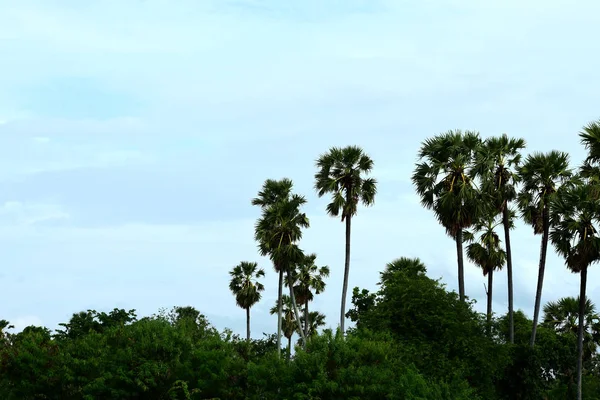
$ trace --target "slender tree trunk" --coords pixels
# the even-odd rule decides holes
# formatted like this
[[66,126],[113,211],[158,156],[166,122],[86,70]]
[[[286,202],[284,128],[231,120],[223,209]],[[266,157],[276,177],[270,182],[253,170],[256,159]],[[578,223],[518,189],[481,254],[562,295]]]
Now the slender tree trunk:
[[309,319],[309,311],[308,307],[309,307],[308,303],[309,303],[307,299],[305,302],[304,312],[305,320],[305,328],[304,326],[305,331],[304,332],[306,337],[308,337],[309,331],[310,322]]
[[513,292],[513,281],[512,258],[512,254],[510,240],[510,226],[508,204],[506,203],[503,210],[503,220],[505,239],[505,243],[507,267],[508,287],[508,297],[509,319],[509,337],[510,343],[514,343],[514,315]]
[[293,288],[293,283],[291,273],[288,268],[287,274],[290,293],[290,297],[292,302],[293,308],[294,313],[300,336],[301,336],[303,348],[305,348],[306,344],[306,337],[305,337],[302,325],[300,318],[300,314],[297,305]]
[[289,336],[291,337],[288,337],[287,355],[288,362],[291,358],[291,353],[292,341],[292,337],[293,335]]
[[462,229],[459,229],[455,236],[456,247],[457,253],[458,275],[459,293],[460,300],[463,301],[465,300],[464,274],[463,246],[463,233]]
[[277,354],[279,358],[281,354],[281,341],[282,319],[282,306],[283,284],[283,269],[280,269],[279,274],[278,298],[278,313],[277,336]]
[[345,317],[346,301],[348,285],[349,273],[350,266],[351,234],[351,217],[349,214],[346,218],[346,225],[345,252],[345,263],[342,294],[341,304],[340,329],[343,336],[345,332]]
[[543,233],[540,252],[540,256],[538,278],[536,296],[535,300],[534,313],[532,334],[530,342],[530,346],[533,347],[535,343],[538,322],[541,302],[542,293],[546,259],[549,235],[549,217],[547,208],[545,207],[543,211]]
[[493,288],[493,269],[488,272],[488,278],[487,301],[487,318],[488,330],[488,334],[491,333],[491,328],[492,310]]
[[250,329],[250,308],[248,308],[246,309],[247,325],[247,340],[249,343],[251,334]]
[[583,361],[583,339],[584,329],[585,313],[586,297],[587,275],[587,265],[581,270],[580,283],[580,297],[579,308],[578,341],[577,379],[577,400],[582,400],[582,383]]

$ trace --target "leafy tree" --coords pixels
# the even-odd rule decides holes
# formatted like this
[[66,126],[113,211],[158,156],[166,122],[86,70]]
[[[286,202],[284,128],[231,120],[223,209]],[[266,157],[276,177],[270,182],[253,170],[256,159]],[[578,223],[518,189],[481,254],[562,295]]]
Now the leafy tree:
[[422,162],[416,164],[412,179],[423,206],[433,211],[440,224],[446,229],[446,233],[455,240],[457,253],[459,295],[462,302],[465,298],[464,279],[463,238],[463,230],[472,226],[479,216],[481,200],[479,192],[472,177],[476,151],[481,145],[481,140],[478,133],[469,131],[463,132],[457,130],[448,132],[423,141],[418,156]]
[[552,230],[550,234],[550,239],[558,253],[564,257],[567,268],[574,273],[580,273],[580,279],[578,339],[577,381],[577,398],[582,400],[583,348],[583,343],[585,326],[587,270],[590,265],[600,260],[600,238],[598,234],[598,223],[600,223],[600,215],[598,211],[598,198],[593,186],[585,181],[579,184],[570,185],[557,196],[553,200],[551,211],[551,220]]
[[114,308],[110,313],[100,312],[93,310],[89,310],[80,312],[73,315],[68,323],[62,323],[58,325],[65,328],[64,330],[58,329],[55,336],[60,339],[71,338],[71,339],[83,336],[91,332],[102,332],[107,328],[123,326],[130,323],[134,322],[137,318],[134,310],[127,310]]
[[569,167],[569,157],[567,153],[556,151],[545,153],[531,153],[517,170],[522,184],[522,189],[518,196],[518,203],[524,221],[533,227],[534,234],[542,234],[540,254],[538,278],[534,311],[533,324],[530,345],[534,346],[540,309],[550,227],[550,203],[563,183],[571,177],[571,171]]
[[230,271],[231,279],[229,287],[236,298],[236,304],[240,307],[246,310],[247,340],[250,341],[250,308],[261,300],[261,292],[264,292],[264,285],[257,280],[265,276],[264,270],[258,268],[258,263],[243,261]]
[[376,295],[375,304],[371,305],[362,313],[358,313],[360,330],[367,330],[382,333],[389,332],[405,350],[407,359],[411,360],[421,373],[433,379],[442,379],[448,382],[457,382],[466,380],[483,399],[495,399],[496,386],[495,381],[507,363],[508,353],[485,334],[486,324],[472,308],[471,302],[462,302],[456,293],[446,291],[441,283],[426,276],[426,267],[417,259],[401,258],[387,265],[385,270],[381,274],[380,289]]
[[309,314],[309,302],[314,300],[314,296],[321,293],[325,290],[326,284],[324,279],[329,276],[330,271],[328,266],[317,267],[316,262],[316,253],[303,256],[301,263],[298,265],[293,278],[294,282],[294,291],[298,302],[304,305],[304,316],[300,318],[304,326],[304,335],[309,338],[309,329],[311,325],[311,314]]
[[343,148],[333,147],[326,153],[321,155],[316,162],[318,170],[315,176],[315,188],[319,197],[328,194],[332,194],[332,200],[327,206],[327,213],[334,217],[341,216],[341,221],[345,223],[345,262],[341,304],[340,325],[341,332],[345,333],[345,324],[346,302],[350,265],[351,235],[351,220],[357,213],[358,203],[362,202],[365,206],[373,205],[377,189],[377,181],[373,178],[365,178],[373,169],[373,161],[359,146],[348,146]]
[[509,329],[509,341],[514,344],[514,318],[512,254],[510,236],[510,231],[513,227],[514,212],[510,208],[510,203],[516,200],[518,178],[517,169],[520,164],[521,158],[520,151],[526,147],[525,139],[509,138],[506,134],[496,137],[490,137],[485,140],[476,153],[474,173],[480,177],[482,182],[482,190],[490,196],[495,211],[501,214],[504,231],[504,239],[506,254],[506,261],[508,285]]
[[492,318],[493,282],[493,275],[495,270],[500,270],[503,266],[506,260],[506,253],[500,246],[500,240],[495,230],[500,223],[497,223],[493,214],[489,214],[487,218],[483,218],[475,224],[475,231],[480,233],[479,241],[469,244],[467,248],[467,255],[470,260],[482,269],[483,275],[488,277],[487,294],[487,318],[488,326],[491,322]]

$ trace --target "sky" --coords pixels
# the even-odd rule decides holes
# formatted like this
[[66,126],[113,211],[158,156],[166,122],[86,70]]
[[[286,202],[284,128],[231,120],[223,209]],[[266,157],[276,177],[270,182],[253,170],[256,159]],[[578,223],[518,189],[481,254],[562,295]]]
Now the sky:
[[[241,261],[256,261],[266,270],[264,299],[252,309],[252,337],[275,331],[276,319],[268,313],[276,298],[277,278],[268,259],[258,256],[252,228],[260,210],[250,204],[266,178],[293,178],[296,192],[306,196],[311,227],[304,232],[301,248],[318,254],[317,263],[332,268],[326,291],[310,307],[327,315],[328,326],[337,327],[344,258],[344,224],[326,215],[327,198],[318,198],[313,188],[316,158],[333,146],[359,145],[374,159],[379,190],[374,207],[360,208],[353,222],[350,285],[374,290],[385,264],[401,256],[421,258],[431,275],[457,290],[456,247],[429,210],[422,209],[410,180],[421,141],[450,129],[477,130],[484,137],[505,133],[527,140],[527,152],[557,150],[569,151],[574,167],[585,157],[578,135],[584,125],[599,118],[600,60],[600,2],[551,0],[484,2],[472,0],[300,0],[179,0],[92,0],[0,0],[0,240],[2,296],[0,315],[20,329],[31,324],[55,328],[79,310],[136,309],[140,316],[150,315],[165,307],[192,305],[205,314],[215,326],[243,334],[246,317],[228,290],[229,270]],[[537,276],[540,237],[521,224],[513,232],[515,307],[532,316]],[[542,302],[578,295],[579,277],[567,271],[562,260],[550,248]],[[466,294],[477,301],[476,310],[485,311],[485,279],[478,268],[466,263]],[[506,272],[495,274],[494,311],[507,312]],[[600,306],[600,268],[590,268],[587,294]]]

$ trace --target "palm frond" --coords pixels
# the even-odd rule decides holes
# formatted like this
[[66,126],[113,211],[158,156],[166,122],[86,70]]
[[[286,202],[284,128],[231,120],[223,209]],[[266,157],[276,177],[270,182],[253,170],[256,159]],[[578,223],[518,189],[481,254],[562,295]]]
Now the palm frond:
[[333,147],[326,153],[321,155],[316,162],[317,171],[315,175],[315,189],[319,197],[328,194],[332,194],[332,200],[327,207],[328,214],[335,217],[340,216],[343,222],[346,217],[355,215],[357,211],[357,205],[359,201],[368,206],[372,205],[375,200],[377,181],[373,178],[364,177],[373,170],[373,161],[359,146],[348,146],[343,148]]

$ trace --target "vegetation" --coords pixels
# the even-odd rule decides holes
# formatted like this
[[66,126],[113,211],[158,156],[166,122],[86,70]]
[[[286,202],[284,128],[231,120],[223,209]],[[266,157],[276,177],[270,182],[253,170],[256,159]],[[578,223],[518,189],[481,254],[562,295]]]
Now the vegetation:
[[373,178],[366,178],[365,175],[371,172],[374,164],[371,158],[358,146],[350,146],[343,148],[333,147],[327,153],[320,156],[316,163],[318,171],[315,175],[315,187],[319,197],[328,193],[332,194],[332,200],[327,206],[328,214],[335,217],[340,216],[342,221],[346,223],[345,242],[345,260],[340,319],[340,329],[343,335],[345,328],[346,303],[350,263],[351,235],[351,220],[357,213],[357,208],[359,201],[368,206],[373,205],[377,189],[377,181]]
[[[600,399],[600,317],[593,302],[586,296],[588,268],[600,260],[600,120],[586,126],[580,136],[589,154],[579,167],[570,166],[568,154],[556,151],[520,156],[526,142],[503,135],[484,139],[476,132],[451,131],[424,141],[412,179],[422,204],[432,212],[456,245],[459,292],[449,291],[441,281],[427,275],[427,267],[420,259],[401,257],[382,267],[377,291],[353,288],[351,308],[346,308],[350,253],[351,220],[357,213],[358,202],[372,206],[376,193],[377,180],[366,177],[374,168],[373,160],[359,147],[333,148],[318,159],[315,186],[319,196],[333,195],[327,211],[347,223],[340,329],[320,330],[326,325],[325,316],[309,304],[326,289],[330,268],[317,264],[317,255],[299,248],[303,231],[311,225],[302,209],[307,199],[294,193],[291,179],[267,180],[252,203],[261,209],[254,229],[259,253],[269,257],[278,276],[278,297],[270,312],[277,315],[276,334],[264,333],[261,340],[250,336],[250,309],[259,302],[266,283],[265,271],[256,263],[244,261],[230,270],[230,289],[237,305],[246,311],[246,337],[215,329],[199,310],[192,307],[178,307],[146,317],[138,317],[135,310],[87,311],[76,313],[55,332],[34,325],[14,334],[10,321],[0,320],[0,398],[7,399],[317,399],[527,400],[542,399]],[[513,307],[510,232],[519,216],[541,236],[538,282],[532,319]],[[549,245],[564,259],[566,268],[580,276],[580,292],[545,304],[539,324],[546,257]],[[466,244],[466,255],[487,277],[487,313],[477,313],[465,290],[463,248]],[[505,267],[509,270],[508,285],[509,308],[505,314],[492,312],[494,272]],[[345,330],[345,318],[349,318],[355,325]],[[497,231],[503,227],[504,241]],[[294,347],[294,334],[300,339]]]

